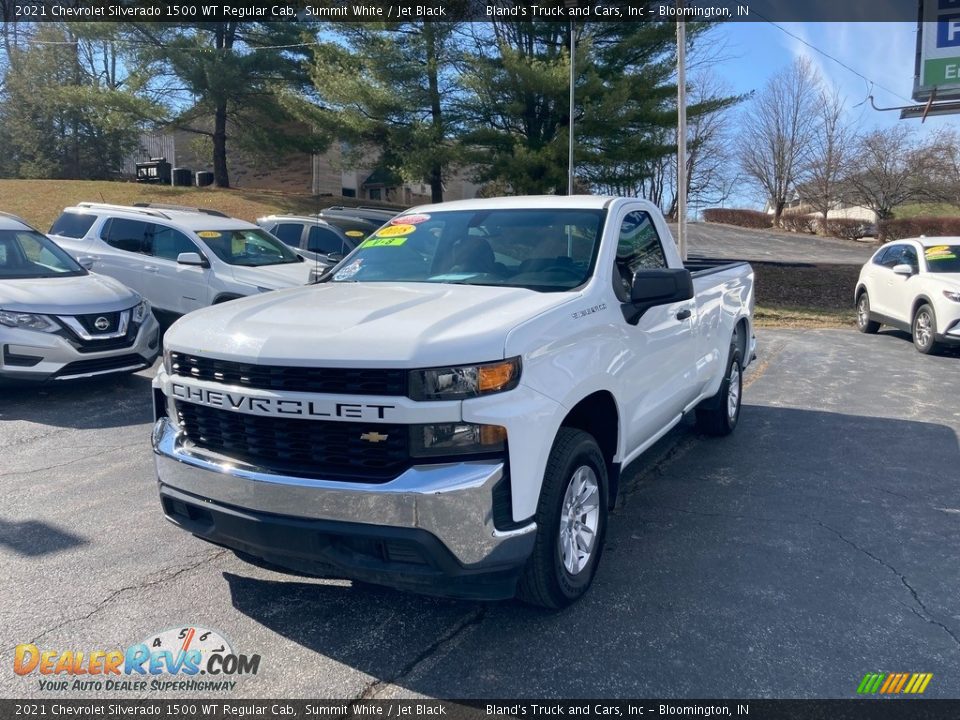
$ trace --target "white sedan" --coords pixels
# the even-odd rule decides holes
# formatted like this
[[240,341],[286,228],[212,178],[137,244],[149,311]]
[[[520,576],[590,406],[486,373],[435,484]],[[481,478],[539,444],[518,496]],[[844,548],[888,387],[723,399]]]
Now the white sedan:
[[960,344],[960,237],[922,237],[895,241],[882,246],[862,268],[855,293],[858,329],[865,333],[875,333],[885,324],[911,332],[917,350],[925,354],[935,353],[943,344]]

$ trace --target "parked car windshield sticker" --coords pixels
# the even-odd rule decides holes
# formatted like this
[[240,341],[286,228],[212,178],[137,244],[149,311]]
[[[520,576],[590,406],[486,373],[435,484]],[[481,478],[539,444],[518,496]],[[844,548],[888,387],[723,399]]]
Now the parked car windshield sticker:
[[220,238],[222,233],[213,231],[201,231],[196,234],[202,238]]
[[393,238],[401,236],[405,236],[413,233],[416,229],[415,225],[405,224],[401,224],[399,225],[392,225],[382,228],[376,233],[376,237],[381,238]]
[[362,259],[358,258],[348,265],[337,272],[334,276],[334,280],[340,281],[349,279],[358,273],[361,268],[362,263]]
[[405,237],[388,237],[384,238],[370,238],[363,242],[359,247],[363,248],[393,246],[401,246],[406,242],[407,238]]
[[945,246],[936,246],[930,247],[925,250],[925,256],[927,260],[956,259],[955,249],[950,246],[943,245]]
[[357,230],[349,230],[345,232],[345,234],[350,237],[363,237],[365,233],[361,231]]
[[417,225],[427,221],[430,219],[430,215],[426,214],[413,214],[409,215],[404,215],[394,218],[390,222],[391,225],[403,225],[401,224]]

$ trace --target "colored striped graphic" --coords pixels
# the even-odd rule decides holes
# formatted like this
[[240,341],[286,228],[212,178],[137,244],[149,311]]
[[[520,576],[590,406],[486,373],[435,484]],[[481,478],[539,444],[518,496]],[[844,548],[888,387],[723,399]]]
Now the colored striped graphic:
[[934,675],[930,673],[867,673],[863,678],[857,689],[857,694],[923,694]]

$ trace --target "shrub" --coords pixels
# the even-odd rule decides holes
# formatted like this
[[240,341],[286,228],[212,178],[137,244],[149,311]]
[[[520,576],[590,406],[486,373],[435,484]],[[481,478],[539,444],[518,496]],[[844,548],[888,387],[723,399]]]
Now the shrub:
[[873,227],[871,223],[863,220],[853,219],[836,218],[832,219],[827,219],[822,225],[825,234],[831,236],[851,240],[856,240],[859,238],[871,235],[873,232]]
[[817,219],[815,216],[807,214],[786,214],[781,216],[781,227],[786,230],[793,232],[806,233],[811,234],[815,232]]
[[880,235],[887,240],[895,240],[923,235],[932,236],[955,236],[960,235],[960,217],[916,217],[901,219],[887,220],[880,223]]
[[756,229],[766,229],[772,226],[772,215],[757,211],[744,209],[733,209],[711,208],[703,211],[704,221],[709,222],[721,223]]

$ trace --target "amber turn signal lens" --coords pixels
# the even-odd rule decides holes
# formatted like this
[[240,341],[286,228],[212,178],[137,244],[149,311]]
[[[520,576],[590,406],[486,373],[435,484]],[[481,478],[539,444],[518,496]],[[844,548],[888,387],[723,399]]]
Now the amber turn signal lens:
[[487,446],[490,445],[500,445],[506,441],[507,437],[507,431],[505,427],[496,425],[480,425],[480,435],[481,445]]
[[516,364],[513,360],[507,362],[490,365],[484,365],[479,367],[478,389],[480,393],[496,391],[506,386],[513,380],[516,369]]

